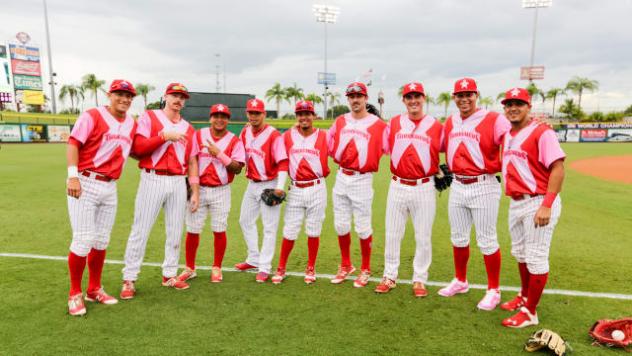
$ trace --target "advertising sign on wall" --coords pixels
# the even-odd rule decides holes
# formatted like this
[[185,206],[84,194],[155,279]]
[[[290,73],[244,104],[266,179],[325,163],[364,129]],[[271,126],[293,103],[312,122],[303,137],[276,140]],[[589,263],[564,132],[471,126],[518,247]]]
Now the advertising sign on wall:
[[621,128],[617,129],[608,129],[608,136],[607,141],[610,142],[632,142],[632,129],[624,128]]
[[10,125],[6,124],[8,125],[0,125],[0,142],[20,142],[21,140],[20,127],[19,125]]
[[12,60],[11,62],[12,70],[14,74],[20,74],[32,76],[41,76],[41,71],[40,62],[27,61],[21,60]]
[[46,135],[45,125],[38,125],[22,124],[21,127],[22,138],[22,142],[47,142]]
[[21,89],[30,90],[42,90],[43,88],[41,77],[21,75],[14,75],[14,85],[17,90]]
[[566,136],[566,142],[579,142],[580,140],[580,130],[578,129],[567,129]]
[[48,142],[67,142],[70,136],[71,131],[69,126],[62,126],[50,125],[47,127],[48,131]]
[[581,129],[580,141],[585,142],[602,142],[606,140],[607,136],[607,129]]
[[558,141],[559,142],[566,142],[566,130],[562,130],[557,130],[556,133]]

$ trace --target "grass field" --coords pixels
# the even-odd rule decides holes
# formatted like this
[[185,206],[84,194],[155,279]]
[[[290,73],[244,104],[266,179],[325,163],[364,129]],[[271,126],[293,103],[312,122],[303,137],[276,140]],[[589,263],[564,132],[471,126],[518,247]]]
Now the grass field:
[[[481,312],[475,306],[485,291],[472,289],[468,294],[448,299],[436,296],[437,287],[430,287],[430,297],[414,300],[409,285],[401,284],[389,295],[374,295],[374,282],[366,289],[354,289],[350,282],[337,287],[322,279],[307,287],[300,278],[291,277],[281,286],[255,284],[254,274],[225,272],[223,284],[208,283],[209,270],[202,271],[189,290],[177,291],[160,287],[160,268],[144,266],[138,284],[138,298],[113,306],[89,305],[86,318],[69,317],[66,308],[68,282],[66,262],[0,256],[2,302],[0,306],[0,354],[64,354],[77,353],[110,354],[401,354],[521,354],[522,344],[536,328],[509,331],[499,324],[509,313],[503,311]],[[632,248],[632,186],[602,181],[568,170],[563,193],[563,212],[552,243],[550,280],[547,288],[611,293],[632,294],[630,252]],[[66,209],[64,144],[2,145],[0,152],[0,253],[24,253],[57,256],[67,256],[71,233]],[[596,319],[632,316],[632,301],[544,294],[539,310],[540,326],[553,329],[572,342],[577,354],[612,354],[612,351],[591,346],[587,331]],[[122,260],[132,220],[134,199],[140,173],[132,160],[119,183],[119,208],[107,259]],[[433,237],[433,263],[430,270],[431,281],[450,281],[453,271],[446,203],[448,194],[439,197]],[[388,159],[382,159],[382,170],[375,178],[373,275],[380,277],[383,265],[384,209],[388,187]],[[233,207],[229,222],[226,267],[243,260],[246,250],[238,225],[239,205],[246,181],[239,176],[233,186]],[[340,259],[330,206],[324,226],[316,272],[334,274]],[[503,258],[502,286],[518,286],[520,281],[511,253],[507,225],[507,198],[502,197],[498,229]],[[632,154],[632,144],[564,144],[569,161],[593,156]],[[153,231],[147,247],[146,262],[162,262],[165,225],[161,216]],[[414,242],[410,223],[402,247],[401,279],[411,278]],[[122,265],[107,264],[104,271],[104,288],[118,296]],[[300,237],[288,264],[288,270],[303,271],[307,256],[305,236]],[[470,283],[486,283],[482,256],[473,247],[469,271]],[[212,243],[207,225],[199,248],[198,265],[210,265]],[[353,261],[359,263],[359,245],[356,238],[352,243]],[[502,299],[513,297],[513,292],[505,292]],[[329,189],[333,186],[333,176],[328,179]]]

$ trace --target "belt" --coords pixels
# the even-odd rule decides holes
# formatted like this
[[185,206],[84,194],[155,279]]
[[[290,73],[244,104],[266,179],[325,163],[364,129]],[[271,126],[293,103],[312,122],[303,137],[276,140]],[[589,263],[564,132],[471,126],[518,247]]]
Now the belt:
[[304,188],[311,187],[317,184],[320,184],[322,180],[318,179],[314,179],[316,180],[308,181],[291,181],[290,184],[298,188]]
[[526,199],[535,197],[542,196],[542,194],[517,194],[515,195],[511,195],[511,199],[515,201],[520,201]]
[[157,175],[168,176],[174,176],[179,175],[181,174],[177,174],[167,171],[169,170],[153,170],[148,168],[144,168],[145,172],[149,173],[153,173]]
[[365,172],[361,172],[344,168],[340,168],[340,169],[343,174],[351,176],[356,175],[361,175],[367,173]]
[[85,170],[81,172],[82,175],[99,181],[108,182],[112,181],[113,179],[107,176],[98,174],[98,173],[93,172]]
[[393,175],[392,177],[393,181],[399,182],[401,184],[412,186],[414,186],[421,185],[430,181],[432,179],[429,177],[425,177],[418,179],[413,180],[411,179],[404,179],[400,177]]
[[454,179],[461,183],[466,185],[475,183],[487,180],[488,179],[492,176],[485,174],[482,175],[476,176],[464,176],[454,175]]

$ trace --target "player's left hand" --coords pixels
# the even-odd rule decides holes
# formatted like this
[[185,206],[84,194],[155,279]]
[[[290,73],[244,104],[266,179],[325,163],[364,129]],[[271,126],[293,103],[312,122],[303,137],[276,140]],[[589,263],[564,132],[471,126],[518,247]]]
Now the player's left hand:
[[77,199],[79,199],[80,196],[82,192],[81,184],[80,183],[79,178],[75,177],[73,177],[67,179],[67,195],[68,195]]
[[192,213],[196,212],[199,206],[199,193],[192,193],[191,197],[190,198],[190,209]]
[[209,139],[208,138],[206,145],[204,145],[208,150],[210,154],[214,157],[216,157],[222,151]]
[[536,228],[539,227],[543,227],[547,225],[549,223],[551,215],[551,208],[543,207],[545,206],[540,206],[536,213],[534,217],[534,223]]

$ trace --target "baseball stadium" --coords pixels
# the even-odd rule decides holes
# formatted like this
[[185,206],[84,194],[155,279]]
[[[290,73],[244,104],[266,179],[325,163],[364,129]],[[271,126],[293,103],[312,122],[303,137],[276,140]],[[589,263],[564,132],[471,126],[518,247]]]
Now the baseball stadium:
[[[245,29],[224,29],[231,40],[249,30],[251,46],[242,52],[228,45],[209,49],[193,34],[196,46],[174,41],[171,58],[143,35],[130,40],[139,52],[156,54],[154,63],[118,60],[89,44],[97,38],[105,45],[137,33],[145,5],[130,4],[125,15],[96,4],[70,5],[62,0],[32,1],[43,14],[27,12],[16,5],[0,5],[0,70],[0,222],[0,289],[3,293],[0,354],[207,354],[422,355],[621,354],[632,349],[632,217],[632,87],[624,80],[632,67],[621,63],[614,75],[586,51],[573,66],[549,51],[549,42],[566,38],[557,21],[572,11],[578,19],[594,18],[609,31],[627,31],[621,23],[606,18],[632,10],[632,3],[572,6],[560,0],[482,1],[463,6],[454,1],[425,5],[440,18],[479,16],[510,24],[502,16],[488,13],[494,7],[520,18],[520,31],[509,30],[504,36],[532,44],[530,63],[526,44],[520,55],[486,57],[498,70],[475,63],[476,55],[464,62],[426,61],[429,70],[399,70],[413,62],[383,64],[362,58],[380,51],[348,52],[340,42],[379,46],[378,34],[349,34],[379,21],[407,30],[400,20],[416,18],[400,8],[408,5],[419,13],[424,6],[403,1],[385,4],[369,1],[362,10],[357,2],[251,4],[252,10],[278,19],[274,22],[245,14]],[[219,31],[228,24],[203,24],[191,8],[180,8],[190,21],[174,32]],[[223,12],[225,21],[242,13],[241,7],[223,2],[215,5],[196,3],[198,10]],[[478,53],[503,51],[502,36],[474,32],[481,38]],[[111,34],[95,37],[105,29],[80,24],[81,33],[63,23],[80,15],[98,25],[112,21]],[[318,42],[279,51],[275,44],[259,48],[256,43],[276,34],[287,43]],[[71,37],[84,46],[80,57],[65,43]],[[147,11],[161,21],[175,17],[163,9]],[[456,30],[445,29],[445,41],[459,41]],[[420,50],[425,47],[404,35],[400,41]],[[383,36],[397,43],[398,37],[385,27]],[[384,19],[383,10],[391,11],[400,21]],[[277,21],[295,26],[298,32],[279,27]],[[191,70],[173,66],[180,58]],[[193,56],[208,63],[197,68]],[[239,53],[250,54],[250,60],[237,59]],[[431,36],[421,41],[434,48]]]

